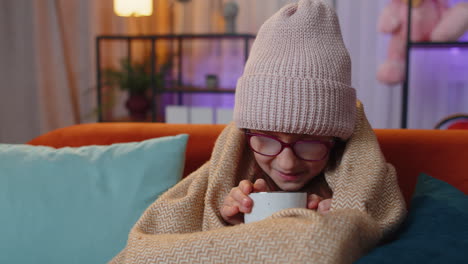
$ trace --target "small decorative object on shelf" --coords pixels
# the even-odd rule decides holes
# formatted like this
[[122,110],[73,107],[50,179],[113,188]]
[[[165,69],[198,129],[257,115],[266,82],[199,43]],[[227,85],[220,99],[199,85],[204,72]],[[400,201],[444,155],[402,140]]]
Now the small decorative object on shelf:
[[232,34],[236,32],[236,18],[239,10],[238,5],[236,2],[230,1],[232,2],[227,2],[224,6],[225,30],[227,34]]
[[125,105],[129,112],[130,118],[133,121],[142,121],[146,120],[147,114],[151,107],[151,103],[146,94],[142,93],[131,93],[131,91],[127,99]]
[[210,89],[214,89],[218,88],[218,79],[217,75],[212,74],[208,74],[207,76],[206,74],[206,88]]

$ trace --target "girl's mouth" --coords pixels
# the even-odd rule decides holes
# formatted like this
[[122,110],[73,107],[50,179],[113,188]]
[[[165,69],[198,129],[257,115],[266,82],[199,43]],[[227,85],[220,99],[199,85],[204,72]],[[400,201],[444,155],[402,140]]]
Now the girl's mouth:
[[283,179],[287,181],[297,181],[300,177],[300,173],[291,173],[278,171],[279,176]]

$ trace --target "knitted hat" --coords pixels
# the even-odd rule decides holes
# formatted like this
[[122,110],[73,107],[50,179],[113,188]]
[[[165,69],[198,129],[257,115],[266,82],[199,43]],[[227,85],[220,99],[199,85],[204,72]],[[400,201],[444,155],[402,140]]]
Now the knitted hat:
[[332,8],[320,0],[300,0],[299,2],[285,6],[265,22],[261,27],[254,42],[242,76],[238,80],[235,97],[234,120],[239,128],[291,133],[331,136],[347,139],[352,135],[356,117],[356,91],[351,86],[351,64],[349,55],[343,42],[337,16]]

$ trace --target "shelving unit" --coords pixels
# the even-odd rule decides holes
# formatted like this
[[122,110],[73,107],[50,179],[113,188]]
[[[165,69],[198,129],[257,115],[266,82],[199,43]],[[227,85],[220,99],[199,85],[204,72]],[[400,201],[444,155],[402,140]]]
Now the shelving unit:
[[96,37],[95,47],[96,51],[97,87],[98,118],[98,122],[103,122],[102,103],[102,75],[101,54],[102,52],[101,45],[103,41],[117,41],[115,40],[125,41],[127,45],[127,56],[130,60],[132,56],[132,41],[149,41],[151,44],[150,53],[151,59],[151,70],[152,74],[156,74],[157,61],[156,48],[156,43],[161,40],[170,41],[170,45],[176,47],[175,57],[177,58],[177,69],[178,69],[176,81],[177,84],[170,87],[157,88],[154,78],[151,83],[151,121],[156,123],[157,115],[156,95],[170,93],[176,93],[178,104],[182,104],[182,100],[183,94],[197,94],[201,93],[218,94],[234,93],[236,89],[209,89],[184,85],[183,80],[184,74],[182,68],[184,54],[183,49],[183,43],[193,40],[208,40],[212,41],[229,40],[239,40],[243,41],[243,59],[245,63],[248,57],[251,43],[255,38],[255,35],[249,34],[165,34],[163,35],[138,35],[134,36],[126,35],[101,35]]
[[408,103],[409,99],[409,89],[410,73],[409,75],[410,67],[410,52],[412,48],[437,48],[460,47],[468,47],[468,42],[415,42],[411,41],[411,20],[412,6],[413,0],[409,0],[408,3],[407,33],[406,52],[405,78],[403,83],[402,92],[402,98],[401,121],[401,128],[408,128],[408,115],[409,107]]

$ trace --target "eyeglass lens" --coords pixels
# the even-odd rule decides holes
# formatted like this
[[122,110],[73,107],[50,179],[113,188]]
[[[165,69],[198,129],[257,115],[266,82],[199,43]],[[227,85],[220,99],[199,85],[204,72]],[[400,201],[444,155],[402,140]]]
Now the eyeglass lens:
[[[297,156],[302,159],[309,160],[320,160],[324,158],[328,151],[327,145],[319,142],[301,141],[297,141],[294,145],[294,151]],[[282,148],[282,144],[277,140],[273,138],[255,135],[250,137],[250,145],[254,151],[264,155],[270,156],[274,156],[279,154]]]

